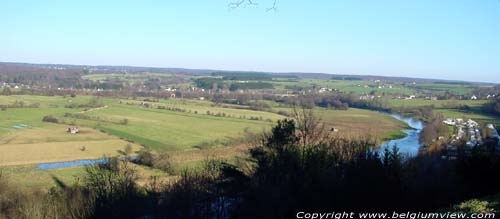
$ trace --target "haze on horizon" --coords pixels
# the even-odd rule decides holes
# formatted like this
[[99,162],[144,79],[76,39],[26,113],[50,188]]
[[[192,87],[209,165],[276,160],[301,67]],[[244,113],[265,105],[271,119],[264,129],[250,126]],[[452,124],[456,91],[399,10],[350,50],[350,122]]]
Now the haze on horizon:
[[144,1],[48,1],[21,0],[4,2],[0,10],[0,61],[15,62],[96,65],[115,65],[282,72],[310,72],[411,77],[490,82],[500,83],[500,0],[475,1],[471,0],[415,1],[386,0],[382,1],[315,1],[307,2],[295,0],[283,1],[278,0],[277,11],[265,11],[273,2],[269,0],[256,0],[257,6],[248,5],[230,10],[227,5],[233,0],[226,0],[187,2],[183,1],[167,2],[150,0]]

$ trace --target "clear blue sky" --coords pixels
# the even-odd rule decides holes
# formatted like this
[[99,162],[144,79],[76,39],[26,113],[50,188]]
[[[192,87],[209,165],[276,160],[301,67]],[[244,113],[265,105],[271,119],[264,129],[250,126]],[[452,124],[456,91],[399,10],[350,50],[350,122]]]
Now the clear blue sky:
[[51,1],[29,0],[12,0],[3,2],[0,6],[0,61],[45,63],[150,66],[286,72],[317,72],[347,74],[365,74],[500,82],[500,0],[310,0],[277,0],[277,12],[266,12],[266,8],[272,4],[272,0],[254,0],[260,5],[228,10],[228,4],[231,0],[176,1],[144,0],[117,1],[107,0],[69,0]]

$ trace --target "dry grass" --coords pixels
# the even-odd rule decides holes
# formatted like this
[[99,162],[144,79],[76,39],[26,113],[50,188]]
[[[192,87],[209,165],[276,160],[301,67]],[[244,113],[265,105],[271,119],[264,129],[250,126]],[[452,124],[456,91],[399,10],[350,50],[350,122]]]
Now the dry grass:
[[[89,128],[82,128],[81,132],[73,135],[66,133],[66,126],[54,124],[43,128],[36,128],[16,130],[0,138],[0,166],[13,165],[19,165],[66,161],[85,159],[97,159],[105,155],[110,156],[118,155],[124,148],[129,143],[116,137],[105,134]],[[136,151],[140,149],[140,146],[132,144],[133,150]],[[85,146],[85,151],[81,150],[82,146]]]
[[[57,185],[54,180],[56,178],[67,185],[71,185],[78,181],[81,181],[86,173],[85,170],[85,166],[68,167],[42,170],[37,169],[35,165],[23,165],[19,166],[7,166],[1,167],[2,173],[10,182],[15,183],[22,189],[49,189]],[[166,181],[175,176],[170,176],[162,171],[139,165],[131,164],[133,168],[137,171],[139,177],[138,182],[139,184],[144,185],[149,182],[150,178],[154,176],[163,181]]]
[[335,134],[346,137],[371,137],[381,141],[388,140],[386,139],[400,138],[404,136],[404,133],[400,131],[407,128],[406,124],[395,119],[386,114],[366,110],[351,108],[348,110],[327,110],[318,108],[316,111],[317,115],[326,126],[328,128],[335,128],[339,130]]
[[180,151],[172,152],[170,153],[173,164],[180,164],[185,163],[202,161],[208,158],[220,158],[224,159],[228,158],[232,158],[239,155],[244,155],[248,150],[250,146],[241,144],[243,145],[224,147],[217,147],[209,149],[203,150],[198,150]]

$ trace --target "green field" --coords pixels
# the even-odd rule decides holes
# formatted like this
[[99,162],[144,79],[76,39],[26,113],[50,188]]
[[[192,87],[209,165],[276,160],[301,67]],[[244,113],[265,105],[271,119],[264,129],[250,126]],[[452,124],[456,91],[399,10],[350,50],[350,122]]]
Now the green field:
[[[54,96],[0,96],[0,104],[7,105],[22,101],[24,108],[9,108],[0,112],[0,164],[2,171],[15,180],[24,180],[23,185],[32,188],[47,188],[54,185],[53,176],[67,183],[74,183],[83,173],[84,167],[61,168],[49,170],[37,170],[33,164],[49,162],[67,161],[83,159],[96,159],[105,155],[110,156],[119,155],[127,144],[132,144],[135,151],[139,150],[141,145],[150,147],[156,151],[167,151],[171,154],[173,163],[177,169],[197,165],[208,157],[218,157],[230,160],[245,153],[248,148],[244,145],[233,145],[240,144],[236,140],[248,132],[259,133],[270,129],[275,122],[284,117],[275,113],[251,110],[244,106],[227,104],[215,104],[211,101],[187,99],[163,99],[155,102],[122,98],[99,98],[100,107],[93,108],[83,107],[69,108],[65,106],[85,104],[94,98],[89,96],[68,97]],[[347,110],[334,110],[315,107],[315,113],[328,128],[337,128],[336,134],[350,136],[370,136],[380,141],[403,137],[401,130],[407,128],[405,124],[394,119],[387,114],[366,110],[351,108]],[[497,117],[474,112],[486,102],[465,100],[457,101],[418,100],[390,100],[389,104],[394,107],[409,107],[434,105],[436,112],[442,113],[447,117],[458,117],[471,118],[481,122],[500,121]],[[41,119],[48,114],[57,117],[62,124],[44,123]],[[453,105],[469,105],[473,111],[468,113],[448,108]],[[270,101],[271,111],[291,111],[291,109]],[[166,175],[138,165],[137,168],[146,175]],[[74,135],[66,133],[66,128],[72,125],[80,127],[81,133]],[[39,106],[36,108],[25,108],[34,104]],[[79,150],[83,146],[87,147],[85,151]],[[25,126],[16,129],[21,124]]]
[[464,95],[469,93],[473,91],[475,87],[473,85],[465,83],[466,84],[454,83],[442,83],[436,82],[434,83],[418,83],[414,85],[412,84],[408,85],[408,87],[415,90],[424,91],[431,91],[440,93],[449,92],[459,95]]
[[[23,165],[19,166],[12,166],[2,167],[0,170],[8,180],[24,189],[48,189],[57,186],[55,179],[56,179],[68,185],[71,185],[82,180],[82,177],[85,173],[85,167],[83,166],[59,168],[43,170],[37,169],[35,165]],[[132,164],[138,173],[139,177],[139,183],[144,183],[152,176],[156,176],[167,180],[170,176],[159,170],[143,166]]]
[[[109,81],[122,83],[122,85],[142,84],[148,81],[162,81],[162,85],[168,84],[168,86],[163,86],[163,88],[169,87],[171,86],[179,88],[187,88],[191,86],[190,77],[185,76],[172,73],[157,73],[144,72],[140,73],[123,73],[101,74],[90,74],[82,76],[82,78],[95,82],[104,82]],[[175,82],[171,81],[175,79]]]
[[[15,108],[0,112],[2,135],[12,131],[21,132],[10,127],[20,124],[25,124],[38,130],[45,128],[52,130],[57,125],[44,123],[40,120],[46,115],[52,115],[58,118],[61,123],[93,128],[104,131],[109,134],[147,146],[159,151],[191,150],[202,144],[214,144],[214,146],[230,143],[231,139],[237,138],[245,132],[261,132],[268,129],[278,120],[284,117],[275,113],[251,110],[228,104],[216,105],[208,101],[171,99],[158,102],[148,102],[149,108],[141,105],[142,101],[137,100],[102,98],[103,107],[92,109],[72,109],[63,107],[70,103],[87,103],[92,97],[63,98],[58,97],[12,96],[7,97],[3,96],[0,103],[7,103],[15,101],[22,101],[26,104],[39,103],[40,108]],[[363,134],[369,132],[381,138],[388,138],[405,126],[386,115],[366,110],[350,109],[346,111],[338,110],[327,110],[317,108],[318,115],[330,126],[334,126],[344,132]],[[373,124],[385,125],[383,130],[375,128]],[[35,143],[50,143],[49,139],[44,141],[31,141]],[[62,131],[67,126],[59,125],[58,129]],[[177,110],[160,109],[158,107],[165,107]],[[119,123],[126,119],[128,124]],[[70,113],[74,116],[65,116],[65,113]],[[279,107],[274,110],[281,110]]]
[[[183,150],[190,149],[201,144],[216,144],[216,141],[222,143],[240,135],[246,130],[254,132],[260,132],[272,126],[272,121],[256,120],[245,119],[238,116],[253,117],[260,117],[268,119],[279,119],[280,115],[264,112],[215,107],[187,103],[182,105],[176,104],[176,106],[191,110],[191,112],[180,112],[162,109],[158,109],[154,107],[148,108],[139,105],[139,102],[128,102],[134,104],[130,105],[125,103],[119,104],[118,100],[108,101],[107,108],[86,112],[84,114],[94,117],[98,117],[102,120],[111,121],[117,121],[125,119],[129,121],[127,125],[117,124],[106,122],[69,118],[67,122],[85,125],[106,131],[106,132],[150,147],[159,151],[166,150],[170,151],[175,150]],[[234,117],[221,117],[206,114],[206,111],[225,113]],[[168,105],[165,103],[154,103],[157,105]]]
[[336,89],[343,92],[349,93],[351,92],[359,94],[367,94],[371,93],[380,94],[399,94],[410,95],[425,94],[429,92],[438,93],[442,93],[449,92],[456,95],[466,95],[473,91],[478,85],[454,83],[442,83],[436,82],[434,83],[426,82],[408,83],[398,82],[374,81],[364,80],[332,80],[310,79],[299,79],[297,80],[276,80],[272,82],[278,90],[279,89],[283,90],[288,86],[296,86],[305,88],[322,87]]
[[482,100],[437,100],[415,99],[408,100],[400,99],[392,99],[388,102],[391,107],[404,107],[427,106],[433,106],[436,108],[448,108],[451,106],[456,107],[460,105],[466,105],[470,107],[480,107],[488,101]]
[[[485,113],[481,109],[486,102],[488,101],[484,100],[432,100],[416,99],[410,100],[392,99],[388,102],[390,107],[407,107],[434,106],[434,112],[442,114],[446,118],[457,118],[472,119],[483,124],[487,124],[489,123],[493,124],[500,125],[500,117],[491,114]],[[461,110],[457,108],[462,105],[466,105],[470,108],[467,110]]]
[[[415,91],[404,86],[400,83],[382,83],[370,81],[354,80],[353,81],[347,80],[331,80],[309,79],[303,79],[296,81],[274,81],[273,83],[277,89],[283,90],[287,88],[287,86],[295,86],[309,88],[315,87],[317,88],[324,87],[329,88],[348,93],[352,92],[360,94],[368,94],[372,92],[379,94],[404,94],[408,95],[415,94]],[[388,88],[390,84],[391,88]],[[381,86],[381,88],[377,87]]]
[[[23,96],[0,96],[0,104],[8,105],[18,101],[23,101],[24,106],[38,103],[38,108],[9,108],[0,112],[0,167],[14,179],[24,179],[25,186],[45,188],[53,184],[52,175],[67,183],[72,183],[84,172],[82,167],[61,168],[50,170],[37,170],[33,165],[39,163],[101,158],[103,155],[112,156],[119,155],[127,144],[132,144],[134,151],[140,150],[140,145],[149,146],[156,151],[170,151],[173,163],[179,168],[196,164],[209,157],[221,157],[232,160],[236,155],[243,155],[248,148],[243,145],[232,145],[236,139],[243,136],[248,132],[260,133],[271,128],[275,122],[284,117],[275,113],[251,110],[241,106],[226,104],[217,105],[209,101],[197,100],[170,99],[146,103],[150,106],[145,107],[142,100],[111,98],[99,98],[102,106],[95,108],[82,107],[68,108],[64,106],[86,104],[94,97],[80,96],[74,98],[57,96]],[[405,125],[387,115],[367,110],[356,109],[342,110],[331,110],[316,108],[315,112],[327,126],[339,129],[338,134],[354,136],[367,135],[381,139],[401,137]],[[60,124],[42,122],[42,118],[47,115],[51,115],[59,119]],[[82,129],[80,133],[72,135],[65,132],[70,125],[75,125]],[[273,110],[291,110],[272,104]],[[20,128],[13,128],[21,124],[27,126]],[[87,147],[85,151],[79,150],[83,146]],[[121,123],[126,118],[126,124]]]

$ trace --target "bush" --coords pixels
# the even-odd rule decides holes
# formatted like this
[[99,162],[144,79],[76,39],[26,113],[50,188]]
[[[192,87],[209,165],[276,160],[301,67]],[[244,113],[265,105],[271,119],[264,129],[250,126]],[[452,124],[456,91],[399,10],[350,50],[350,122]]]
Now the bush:
[[277,112],[277,114],[287,117],[290,117],[291,115],[289,112],[280,110],[280,111]]
[[137,154],[136,160],[135,161],[139,164],[151,167],[153,167],[154,161],[154,156],[151,149],[146,147],[146,148],[141,149]]
[[482,201],[477,199],[473,199],[461,203],[458,205],[454,206],[454,210],[467,213],[481,213],[494,212],[494,209],[489,208],[489,203],[486,201]]
[[127,160],[121,160],[117,158],[108,158],[106,163],[86,166],[86,174],[83,180],[83,187],[92,194],[93,214],[91,218],[138,218],[144,212],[143,208],[145,203],[142,199],[137,183],[138,177],[137,171],[130,164]]
[[129,122],[130,121],[126,118],[122,120],[121,119],[120,124],[125,125],[127,125]]
[[154,158],[153,164],[154,168],[156,168],[166,172],[170,174],[173,174],[173,168],[171,162],[171,158],[169,154],[165,152],[161,152],[156,158]]
[[56,117],[49,115],[48,116],[44,116],[42,120],[43,122],[58,123],[59,123],[58,119]]

